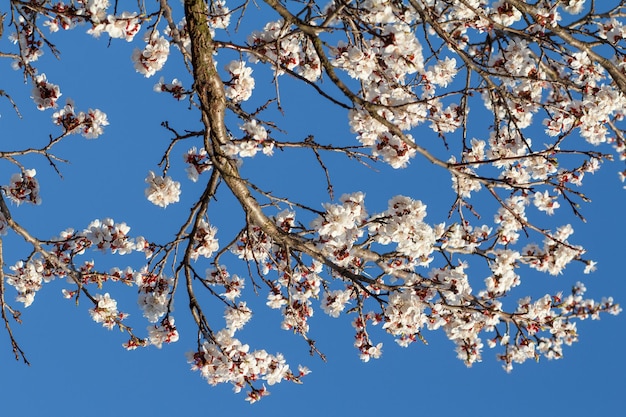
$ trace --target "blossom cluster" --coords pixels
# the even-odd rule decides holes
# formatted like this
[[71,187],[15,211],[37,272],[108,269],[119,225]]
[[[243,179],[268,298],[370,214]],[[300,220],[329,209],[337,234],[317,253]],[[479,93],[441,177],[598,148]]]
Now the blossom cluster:
[[316,51],[310,40],[301,33],[290,31],[291,27],[282,20],[267,22],[262,31],[253,31],[248,38],[248,43],[253,47],[254,53],[248,54],[251,62],[267,61],[271,63],[277,75],[283,74],[286,70],[295,72],[307,80],[315,82],[321,75],[321,63]]
[[110,330],[116,326],[117,322],[122,320],[127,317],[127,314],[118,312],[116,301],[110,297],[109,293],[105,293],[104,295],[98,293],[95,297],[97,303],[93,308],[89,310],[93,320],[97,323],[102,323],[102,326]]
[[[170,298],[173,279],[148,271],[146,267],[139,270],[113,268],[107,273],[102,273],[95,270],[93,261],[86,261],[75,270],[72,265],[76,263],[76,256],[84,254],[87,248],[115,254],[124,255],[133,252],[142,252],[148,256],[153,252],[151,247],[142,236],[131,238],[128,234],[130,228],[124,223],[116,223],[111,219],[96,219],[87,228],[79,232],[69,229],[49,241],[52,247],[44,257],[35,256],[23,261],[19,261],[9,268],[11,272],[6,274],[6,282],[17,290],[16,300],[28,307],[34,300],[36,293],[42,288],[43,284],[51,281],[56,277],[66,277],[69,283],[77,285],[77,290],[63,290],[64,297],[70,299],[78,296],[78,291],[86,291],[88,284],[96,284],[100,289],[106,281],[119,282],[138,288],[138,304],[147,320],[152,323],[160,323],[148,326],[148,339],[141,339],[131,334],[131,339],[123,345],[128,349],[132,349],[151,344],[160,348],[162,344],[176,342],[179,337],[171,312]],[[109,293],[97,294],[92,297],[94,305],[89,311],[93,320],[108,329],[118,327],[122,330],[128,329],[122,322],[128,317],[127,313],[120,312],[116,301]]]
[[140,73],[146,77],[150,77],[156,74],[164,65],[169,55],[169,41],[160,35],[158,31],[147,32],[144,38],[146,45],[143,50],[135,49],[132,55],[132,58],[136,71]]
[[42,46],[43,44],[43,40],[37,38],[36,28],[33,24],[25,19],[21,14],[17,19],[18,23],[17,24],[18,30],[10,35],[9,39],[14,43],[18,45],[20,53],[20,58],[13,61],[12,67],[17,70],[38,60],[43,54]]
[[397,292],[390,295],[389,300],[389,304],[385,309],[385,317],[386,321],[383,326],[389,333],[397,337],[396,342],[401,346],[405,347],[416,340],[415,338],[421,331],[424,326],[429,322],[429,318],[425,311],[428,306],[428,302],[436,295],[435,290],[421,292],[409,291]]
[[[297,373],[293,373],[282,354],[273,355],[263,350],[251,351],[249,346],[231,335],[228,330],[224,329],[216,333],[213,341],[205,341],[198,351],[188,353],[188,360],[192,365],[191,369],[199,371],[211,386],[223,383],[231,383],[235,392],[239,392],[248,385],[256,381],[264,381],[270,386],[285,380],[297,380],[310,372],[306,367],[299,367]],[[248,392],[246,400],[252,403],[269,394],[264,384],[261,388],[253,388]]]
[[389,201],[388,210],[380,215],[374,216],[369,229],[370,233],[378,243],[385,245],[392,242],[397,243],[397,251],[401,254],[416,260],[417,264],[426,266],[433,260],[430,256],[434,249],[435,242],[443,235],[444,229],[443,224],[434,229],[423,221],[426,215],[426,206],[420,201],[416,201],[404,196],[396,196]]
[[[396,135],[389,133],[387,127],[373,118],[365,110],[351,110],[349,115],[350,119],[350,125],[353,131],[358,134],[358,139],[363,145],[371,148],[374,156],[382,156],[383,160],[389,164],[394,168],[402,168],[406,167],[410,159],[416,155],[415,150],[406,142]],[[418,110],[418,118],[421,118]]]
[[339,290],[326,291],[322,300],[321,306],[324,312],[330,316],[335,318],[339,317],[341,313],[345,310],[346,306],[350,301],[351,297],[351,289]]
[[[293,273],[285,273],[276,281],[272,285],[267,304],[271,308],[281,308],[283,320],[281,324],[281,329],[293,331],[304,336],[309,332],[309,320],[314,314],[312,299],[318,299],[322,284],[322,280],[320,274],[322,271],[322,265],[318,263],[314,263],[309,266],[299,266],[293,270]],[[283,294],[282,288],[286,288],[287,294]]]
[[182,84],[177,78],[173,79],[171,83],[165,83],[162,76],[159,81],[153,88],[154,92],[166,92],[170,94],[177,100],[183,100],[187,97],[187,93]]
[[[512,197],[505,207],[518,207],[520,211],[512,212],[502,206],[494,220],[501,225],[495,235],[487,225],[474,228],[467,224],[437,225],[433,227],[425,223],[426,208],[421,202],[402,196],[391,198],[387,212],[367,216],[361,193],[341,196],[342,205],[325,204],[326,212],[311,223],[311,227],[320,237],[321,246],[338,264],[349,266],[357,273],[367,269],[369,265],[355,256],[347,264],[331,250],[340,246],[347,255],[357,242],[376,242],[382,245],[397,243],[395,256],[384,268],[390,283],[402,279],[403,284],[395,287],[385,298],[385,307],[378,312],[359,313],[353,324],[356,331],[355,344],[363,361],[379,357],[382,345],[372,342],[367,331],[368,322],[375,324],[383,322],[383,329],[395,336],[397,343],[403,346],[424,338],[424,330],[442,329],[457,346],[457,356],[468,365],[482,360],[483,341],[480,333],[495,331],[498,325],[511,320],[500,299],[522,283],[518,269],[522,263],[542,272],[558,274],[574,260],[580,260],[584,250],[567,242],[573,231],[568,224],[546,235],[543,248],[531,243],[520,250],[513,249],[512,243],[519,239],[518,230],[525,221],[524,208],[529,199]],[[309,313],[308,298],[318,298],[317,292],[305,290],[314,287],[295,274],[273,282],[268,300],[269,307],[282,308],[285,319],[296,317],[302,320],[286,327],[301,326]],[[444,249],[453,252],[460,250],[470,253],[479,251],[489,260],[490,276],[485,279],[485,287],[475,295],[466,270],[468,265],[464,262],[454,266],[431,269],[427,275],[416,271],[432,263],[434,251]],[[364,299],[379,295],[381,288],[390,288],[383,278],[366,284],[358,291],[348,284],[344,289],[327,289],[329,285],[322,277],[322,285],[326,290],[321,298],[321,308],[332,317],[338,317],[348,304],[355,303],[361,312]],[[530,332],[523,337],[530,337],[540,330],[549,334],[550,346],[568,343],[569,330],[561,333],[552,326],[564,323],[571,327],[572,323],[568,317],[584,318],[587,314],[585,308],[559,311],[555,304],[549,306],[550,321],[540,314],[530,314],[523,318]],[[292,315],[289,309],[291,300],[302,298],[307,292],[304,314]],[[594,305],[596,315],[603,311],[615,315],[620,309],[611,299],[604,304]],[[505,338],[499,345],[506,346],[506,352],[523,351],[522,346],[513,343],[498,331],[496,339]],[[521,356],[500,355],[509,370],[512,356],[519,363]],[[549,342],[543,342],[541,352],[549,358],[555,357],[551,349],[543,348]],[[596,263],[587,261],[586,273],[593,269]],[[493,238],[505,248],[492,245]],[[489,339],[489,347],[497,346]]]
[[255,118],[246,122],[239,128],[245,132],[245,136],[239,140],[233,140],[222,146],[223,151],[230,156],[237,156],[242,158],[255,156],[260,149],[264,155],[273,156],[274,142],[268,139],[268,132]]
[[197,149],[196,147],[191,147],[183,156],[183,160],[188,166],[186,169],[187,176],[191,181],[195,182],[199,179],[199,175],[204,172],[209,171],[212,167],[212,166],[207,153],[204,148]]
[[[97,219],[90,223],[86,229],[77,232],[72,229],[65,230],[57,237],[50,240],[51,247],[46,258],[32,257],[25,261],[20,261],[10,269],[14,272],[7,275],[11,285],[18,290],[18,300],[26,305],[31,304],[37,291],[42,288],[42,284],[51,281],[55,276],[66,277],[72,270],[71,266],[76,256],[84,254],[86,249],[90,248],[104,252],[122,255],[137,251],[148,254],[149,248],[143,237],[131,238],[128,234],[130,228],[124,223],[115,223],[111,218]],[[134,270],[122,271],[116,268],[112,269],[110,274],[103,276],[93,273],[93,262],[86,262],[78,269],[81,273],[82,284],[97,283],[99,287],[104,280],[121,281],[131,285],[134,281]],[[69,280],[76,284],[75,277]],[[71,292],[65,290],[66,297]]]
[[374,345],[367,332],[367,322],[371,320],[373,324],[378,324],[382,318],[381,316],[373,313],[369,313],[365,315],[360,315],[351,323],[356,332],[354,346],[360,351],[360,359],[364,362],[369,362],[370,359],[378,359],[382,354],[382,348],[383,344],[381,343]]
[[137,272],[135,279],[135,284],[137,285],[139,294],[138,299],[138,304],[142,310],[145,318],[152,323],[156,322],[167,313],[169,308],[168,304],[171,288],[173,284],[173,279],[144,270]]
[[18,294],[15,301],[23,303],[25,307],[30,306],[34,300],[37,291],[41,289],[43,283],[50,282],[54,277],[48,274],[43,274],[44,266],[42,260],[37,259],[26,263],[19,261],[14,265],[10,267],[11,273],[7,277],[6,282],[15,288]]
[[255,402],[269,393],[264,385],[258,389],[252,383],[261,380],[271,386],[284,380],[298,381],[303,376],[310,372],[307,368],[299,366],[297,374],[293,373],[282,354],[271,355],[264,350],[251,351],[249,345],[243,343],[235,337],[236,332],[244,327],[252,317],[252,310],[242,301],[236,302],[244,286],[244,281],[236,275],[230,275],[225,268],[207,269],[205,283],[212,286],[224,286],[225,292],[221,294],[228,302],[225,308],[224,316],[226,327],[204,342],[198,351],[188,353],[188,360],[192,365],[192,370],[198,370],[211,386],[223,383],[232,383],[235,392],[240,392],[245,386],[250,386],[252,390],[247,393],[247,401]]
[[231,13],[230,9],[226,5],[226,0],[218,0],[211,2],[210,7],[208,24],[213,29],[227,29],[230,23]]
[[564,269],[572,260],[580,258],[585,252],[582,247],[570,244],[567,240],[570,235],[573,234],[573,228],[568,224],[558,228],[554,234],[545,238],[543,249],[535,244],[527,245],[521,252],[526,256],[531,257],[530,266],[542,272],[547,272],[554,276],[562,273]]
[[324,214],[318,217],[311,222],[311,227],[319,235],[318,246],[332,257],[337,264],[341,266],[345,266],[358,261],[353,253],[351,253],[353,246],[364,233],[363,227],[367,218],[367,212],[364,205],[365,194],[361,192],[350,194],[345,194],[341,196],[340,200],[343,204],[331,204],[327,203],[323,205],[325,210]]
[[54,124],[62,126],[66,134],[71,134],[80,132],[82,136],[88,139],[93,139],[98,137],[103,134],[103,128],[109,124],[106,114],[98,109],[89,109],[87,113],[83,112],[75,113],[74,104],[71,100],[68,100],[65,106],[61,109],[53,114],[52,118]]
[[141,28],[141,21],[135,12],[124,12],[117,16],[111,15],[103,16],[109,6],[108,1],[104,0],[99,2],[95,1],[90,8],[90,16],[93,27],[86,32],[97,38],[106,33],[112,38],[124,39],[128,42],[132,41]]
[[36,76],[35,75],[32,93],[32,97],[39,110],[44,110],[50,108],[56,108],[58,98],[62,95],[59,86],[48,82],[45,74],[41,74]]
[[193,239],[194,244],[191,256],[192,260],[197,260],[200,255],[206,258],[210,258],[219,248],[218,238],[216,238],[217,228],[211,225],[205,219],[200,219]]
[[246,66],[244,62],[240,61],[231,61],[225,68],[231,77],[230,80],[225,82],[226,92],[226,97],[237,103],[248,100],[251,96],[255,85],[255,80],[251,75],[253,71],[250,67]]
[[157,177],[151,170],[145,180],[148,186],[145,190],[145,195],[148,200],[154,204],[161,207],[165,207],[170,204],[178,202],[181,191],[180,190],[180,183],[167,176]]
[[20,173],[13,174],[10,179],[10,185],[2,187],[7,197],[12,201],[19,205],[23,202],[28,202],[36,205],[40,205],[42,200],[41,200],[39,183],[35,177],[36,173],[36,169],[27,169]]
[[245,280],[241,277],[235,274],[231,276],[224,267],[221,266],[216,269],[207,269],[205,281],[208,285],[215,286],[222,286],[226,292],[219,294],[222,296],[231,301],[233,301],[241,295],[241,291],[245,286]]
[[[103,252],[119,253],[121,255],[128,254],[136,250],[143,250],[143,245],[140,238],[136,241],[127,235],[131,228],[125,223],[115,223],[113,219],[109,218],[101,220],[97,219],[91,222],[85,230],[80,235],[88,242],[86,246],[94,247]],[[75,249],[73,248],[72,252],[81,253],[84,249],[84,244],[79,238],[77,242],[79,246]]]
[[[358,139],[363,145],[371,148],[374,155],[381,158],[395,168],[405,168],[409,160],[417,154],[412,144],[416,141],[409,133],[403,137],[391,132],[387,123],[391,122],[400,129],[407,130],[425,121],[429,107],[416,101],[416,94],[408,83],[408,76],[416,73],[426,75],[421,45],[409,25],[412,17],[393,18],[387,12],[377,13],[372,12],[371,17],[383,25],[380,36],[362,39],[360,44],[351,44],[341,40],[331,51],[331,63],[362,83],[361,94],[365,100],[384,106],[375,117],[362,107],[349,111],[349,122]],[[438,83],[446,84],[452,80],[455,72],[451,69],[442,70],[449,61],[442,61],[442,65],[431,68],[432,79]],[[433,123],[439,130],[452,131],[458,126],[449,124],[453,120],[458,120],[444,115],[439,121]],[[380,2],[369,2],[380,7],[385,6]],[[430,104],[434,106],[442,106],[435,100]],[[442,112],[431,111],[434,116]]]
[[155,346],[160,349],[164,343],[173,343],[179,340],[179,334],[175,326],[175,322],[174,317],[170,316],[165,316],[159,325],[150,326],[148,327],[149,335],[149,340],[150,344]]
[[[488,341],[491,348],[498,343],[505,346],[505,353],[498,357],[504,362],[503,368],[510,373],[513,367],[513,363],[521,363],[529,359],[534,359],[540,354],[549,359],[560,359],[563,355],[563,345],[570,345],[578,340],[576,322],[570,320],[575,317],[581,320],[588,318],[596,319],[600,318],[600,313],[619,314],[622,309],[610,298],[603,299],[599,302],[583,298],[586,289],[583,283],[576,283],[570,295],[563,297],[561,293],[553,295],[547,295],[533,302],[528,296],[519,300],[516,319],[520,325],[525,327],[528,335],[523,337],[521,343],[514,343],[508,335],[498,336]],[[541,329],[550,328],[549,336],[538,335]]]
[[[236,243],[231,246],[231,252],[236,255],[241,259],[248,261],[253,261],[262,266],[261,272],[265,275],[272,269],[281,269],[286,266],[287,258],[283,247],[277,244],[257,225],[251,225],[240,234]],[[275,216],[274,221],[276,225],[285,233],[289,233],[295,225],[295,212],[288,210],[283,210]]]

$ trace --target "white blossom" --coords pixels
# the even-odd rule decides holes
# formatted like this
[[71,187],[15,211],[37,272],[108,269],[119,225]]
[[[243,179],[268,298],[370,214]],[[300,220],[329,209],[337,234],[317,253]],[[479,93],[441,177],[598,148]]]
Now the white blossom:
[[120,321],[127,316],[122,313],[119,313],[117,307],[117,302],[110,297],[109,293],[105,293],[104,295],[100,294],[96,294],[94,297],[97,303],[95,307],[91,308],[89,311],[92,318],[96,323],[102,323],[102,326],[110,330]]
[[36,169],[27,169],[19,174],[13,174],[10,179],[10,185],[2,187],[5,193],[10,200],[19,205],[23,202],[28,202],[32,204],[39,205],[41,204],[40,189],[38,181],[35,177],[36,173]]
[[59,86],[48,82],[45,74],[41,74],[34,77],[34,83],[32,91],[32,97],[39,110],[44,110],[50,108],[56,108],[58,98],[62,95]]
[[194,237],[194,242],[193,251],[190,257],[195,260],[200,256],[207,258],[210,258],[219,248],[218,240],[215,236],[217,232],[217,228],[209,224],[204,219],[200,219]]
[[148,200],[157,206],[164,207],[172,203],[178,202],[181,191],[180,190],[180,183],[172,180],[170,176],[158,177],[151,170],[145,180],[148,186],[145,190],[145,194]]
[[144,39],[147,44],[143,50],[135,49],[132,55],[132,58],[136,71],[142,74],[146,77],[150,77],[160,70],[167,60],[169,53],[169,41],[160,35],[158,31],[147,32]]
[[225,67],[231,77],[230,81],[226,82],[226,97],[236,102],[240,102],[248,100],[251,96],[255,85],[255,80],[251,77],[252,69],[248,67],[241,61],[232,61]]

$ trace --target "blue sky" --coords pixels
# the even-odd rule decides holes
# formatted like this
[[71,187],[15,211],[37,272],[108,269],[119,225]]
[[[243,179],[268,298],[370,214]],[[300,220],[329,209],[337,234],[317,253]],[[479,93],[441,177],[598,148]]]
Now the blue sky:
[[[384,343],[382,359],[362,364],[353,345],[353,331],[348,318],[331,319],[318,310],[311,321],[311,336],[328,358],[327,364],[309,355],[305,341],[280,329],[279,312],[260,308],[240,336],[253,347],[284,353],[291,365],[304,364],[313,371],[300,386],[286,383],[271,387],[272,395],[253,406],[244,401],[245,394],[234,395],[229,386],[212,387],[190,370],[183,353],[193,348],[195,337],[182,293],[179,297],[175,313],[182,340],[159,351],[153,347],[127,353],[120,345],[127,339],[117,331],[107,331],[90,319],[86,302],[76,306],[60,296],[65,284],[58,279],[39,292],[32,306],[22,310],[23,325],[14,325],[14,332],[32,365],[28,367],[12,359],[8,337],[0,332],[0,362],[3,375],[0,387],[3,415],[36,416],[195,415],[337,416],[342,415],[509,415],[618,415],[626,409],[626,360],[622,354],[626,338],[626,315],[578,323],[579,342],[565,349],[565,359],[517,365],[511,374],[504,373],[492,350],[485,348],[482,362],[469,369],[455,357],[454,346],[442,333],[425,333],[430,345],[415,344],[406,349],[398,347],[391,337],[375,330],[374,339]],[[107,217],[130,224],[131,232],[159,242],[171,238],[202,188],[187,181],[181,165],[186,146],[177,149],[171,173],[183,186],[182,202],[163,210],[144,200],[144,179],[149,169],[155,170],[171,135],[158,125],[165,120],[178,129],[200,129],[199,114],[168,97],[151,92],[159,76],[185,78],[175,50],[163,73],[147,80],[134,72],[130,58],[134,45],[117,40],[108,47],[106,37],[95,41],[80,28],[55,38],[63,54],[58,62],[48,52],[39,65],[51,81],[61,85],[64,99],[71,96],[79,110],[99,108],[107,113],[110,123],[103,137],[93,141],[71,136],[57,147],[57,155],[72,162],[61,166],[62,179],[41,158],[25,158],[26,167],[36,167],[42,188],[43,206],[12,206],[15,219],[45,239],[70,226],[81,230],[93,219]],[[543,294],[560,288],[566,292],[577,279],[585,281],[591,299],[610,295],[623,302],[626,298],[622,238],[626,233],[623,211],[626,196],[616,176],[623,163],[606,164],[598,173],[585,179],[585,192],[594,202],[583,206],[587,224],[574,219],[563,206],[547,226],[573,222],[575,242],[586,246],[590,258],[599,262],[597,273],[583,276],[580,266],[569,267],[563,276],[553,277],[523,270],[521,293]],[[369,212],[383,211],[389,198],[397,194],[409,195],[428,204],[428,220],[433,223],[445,221],[453,197],[448,175],[416,157],[408,168],[399,172],[377,164],[375,170],[330,155],[325,157],[338,198],[343,192],[366,191]],[[245,165],[242,172],[278,194],[293,195],[316,208],[327,199],[323,173],[310,152],[293,150],[268,159],[259,154]],[[348,127],[345,112],[328,106],[311,91],[286,78],[281,81],[285,117],[270,113],[294,140],[312,134],[331,143],[356,143]],[[14,97],[24,117],[19,121],[6,101],[0,100],[1,151],[44,143],[59,129],[50,123],[52,111],[38,112],[30,99],[30,89],[6,59],[0,67],[1,87]],[[242,226],[242,213],[224,189],[208,212],[225,240]],[[107,286],[139,330],[147,325],[136,305],[135,289]],[[4,238],[5,260],[9,265],[29,254],[14,235]],[[104,257],[90,253],[106,269],[110,266],[140,265],[142,257]],[[270,97],[274,89],[267,78],[256,79],[260,96]],[[5,183],[16,169],[5,162],[0,163],[0,182]],[[441,142],[424,128],[423,139],[442,152]],[[264,295],[248,303],[264,305]],[[541,141],[542,128],[531,131]],[[220,67],[231,59],[217,57]],[[215,323],[221,323],[221,312],[216,310]],[[475,121],[481,124],[479,109]],[[15,296],[10,288],[6,298]]]

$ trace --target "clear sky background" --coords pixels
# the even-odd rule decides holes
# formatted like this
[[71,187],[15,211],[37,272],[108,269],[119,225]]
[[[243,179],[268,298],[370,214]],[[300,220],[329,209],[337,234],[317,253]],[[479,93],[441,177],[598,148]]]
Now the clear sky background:
[[[23,325],[14,325],[14,332],[32,365],[28,367],[13,360],[8,337],[0,331],[0,415],[41,416],[196,415],[265,416],[492,415],[621,415],[626,412],[626,358],[626,314],[578,323],[580,342],[566,348],[563,360],[518,365],[507,375],[495,359],[496,350],[484,349],[482,362],[469,369],[455,357],[454,347],[442,332],[425,333],[430,345],[414,344],[405,350],[379,330],[373,333],[374,340],[384,343],[382,358],[362,364],[353,343],[352,318],[331,319],[319,309],[311,320],[311,336],[328,358],[327,363],[309,355],[305,341],[280,329],[280,313],[263,308],[265,293],[251,302],[256,316],[240,334],[243,341],[256,348],[283,352],[291,365],[304,364],[312,370],[301,385],[285,383],[271,387],[271,396],[249,406],[244,394],[234,395],[230,386],[211,387],[190,369],[183,354],[196,345],[184,294],[178,296],[175,316],[182,340],[159,350],[153,347],[127,352],[120,345],[127,339],[117,331],[107,331],[89,318],[87,302],[77,305],[62,298],[61,289],[69,287],[59,279],[40,290],[32,306],[22,310]],[[166,120],[177,129],[200,130],[199,113],[188,110],[188,104],[151,92],[160,75],[169,81],[176,76],[188,82],[175,49],[163,72],[148,80],[135,73],[130,58],[134,45],[119,40],[93,39],[80,28],[51,38],[63,53],[58,61],[48,52],[38,65],[51,82],[61,85],[62,101],[71,96],[78,111],[96,107],[107,113],[110,123],[103,137],[90,141],[78,136],[65,139],[55,153],[72,162],[61,165],[62,179],[41,158],[25,158],[26,167],[36,167],[42,190],[42,207],[12,206],[14,217],[42,238],[54,236],[67,227],[82,229],[94,219],[108,217],[130,224],[132,234],[163,242],[171,238],[202,187],[186,180],[181,159],[188,146],[175,149],[171,175],[183,184],[182,202],[163,210],[144,199],[144,179],[149,169],[155,170],[171,136],[159,123]],[[594,202],[582,206],[587,224],[573,218],[566,206],[541,225],[552,227],[571,222],[575,231],[572,242],[586,246],[589,258],[599,261],[597,273],[583,276],[581,266],[570,266],[562,276],[554,277],[521,269],[522,287],[514,295],[540,295],[560,289],[566,293],[577,280],[585,281],[590,298],[613,296],[622,303],[626,300],[623,237],[626,233],[623,211],[626,196],[616,175],[624,163],[605,164],[597,174],[585,177],[585,192]],[[366,205],[371,213],[384,210],[388,199],[397,194],[409,195],[428,204],[428,222],[445,222],[453,196],[447,172],[435,169],[418,156],[406,170],[396,171],[379,164],[372,169],[325,154],[337,197],[345,192],[366,191]],[[321,142],[355,143],[344,111],[326,104],[311,90],[283,76],[280,81],[285,116],[272,115],[293,141],[314,134]],[[316,208],[329,199],[325,192],[324,175],[311,152],[296,151],[246,160],[243,173],[281,195],[292,195]],[[59,129],[50,122],[52,111],[38,112],[29,97],[31,88],[6,60],[0,62],[0,85],[18,104],[24,120],[19,120],[6,100],[0,99],[0,151],[44,144]],[[224,188],[209,213],[225,243],[243,224],[242,214]],[[130,324],[142,331],[147,324],[136,307],[136,289],[113,285],[106,288],[118,301],[120,309],[131,313]],[[91,252],[85,259],[94,258],[106,269],[110,266],[141,266],[141,256],[103,257]],[[11,235],[3,240],[8,265],[28,255],[27,248]],[[264,70],[255,68],[259,97],[271,97],[274,88]],[[441,153],[442,143],[425,128],[414,135]],[[5,162],[0,162],[0,183],[6,184],[16,168]],[[481,110],[476,106],[476,115],[470,112],[470,122],[484,127]],[[218,56],[218,68],[222,68],[233,56]],[[541,126],[528,134],[541,143]],[[218,308],[213,319],[218,329],[223,321]],[[258,16],[253,29],[260,29],[264,24]],[[8,43],[6,33],[0,43],[6,50]],[[6,298],[11,301],[15,293],[9,287]],[[484,279],[479,269],[473,279]]]

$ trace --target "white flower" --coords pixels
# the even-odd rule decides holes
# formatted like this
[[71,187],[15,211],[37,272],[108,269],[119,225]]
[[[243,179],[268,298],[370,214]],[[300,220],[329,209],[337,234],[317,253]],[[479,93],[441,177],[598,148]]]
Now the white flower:
[[118,253],[121,255],[132,253],[136,248],[136,243],[127,236],[131,228],[124,223],[116,223],[110,218],[106,218],[101,221],[97,219],[91,222],[81,235],[89,241],[91,246],[92,245],[104,252],[109,250],[113,253]]
[[172,343],[178,341],[179,337],[178,331],[175,326],[175,321],[173,316],[170,316],[163,319],[160,325],[148,326],[149,335],[149,339],[150,343],[160,349],[163,343]]
[[276,309],[282,308],[283,306],[287,304],[287,301],[283,295],[279,292],[275,293],[276,292],[270,292],[268,295],[266,304],[269,308]]
[[251,77],[252,69],[248,67],[241,61],[233,60],[226,66],[226,70],[231,74],[231,80],[225,83],[226,85],[226,97],[236,102],[241,102],[249,99],[255,86],[255,80]]
[[52,120],[54,124],[62,126],[67,134],[77,133],[80,131],[85,138],[90,139],[96,138],[103,133],[103,127],[109,125],[106,114],[98,109],[89,109],[88,113],[81,112],[77,114],[74,109],[74,104],[72,100],[68,99],[65,106],[52,115]]
[[382,354],[382,343],[378,343],[376,346],[372,346],[366,349],[361,351],[360,358],[363,362],[367,362],[371,359],[378,359]]
[[236,308],[230,306],[226,306],[224,316],[226,323],[226,327],[229,331],[232,337],[236,331],[244,327],[247,322],[251,319],[252,315],[252,311],[247,307],[246,302],[239,302]]
[[164,207],[172,203],[178,202],[181,191],[180,190],[180,183],[172,180],[170,176],[160,177],[155,176],[154,172],[150,171],[145,180],[148,186],[145,190],[145,194],[148,200],[157,206]]
[[98,304],[93,308],[89,310],[90,314],[95,322],[100,323],[105,327],[110,330],[115,326],[117,320],[123,319],[126,315],[118,313],[116,301],[110,297],[108,293],[103,294],[98,294],[94,297]]
[[517,9],[503,0],[500,0],[493,4],[491,8],[489,17],[495,22],[500,24],[504,26],[510,26],[522,18],[521,12]]
[[35,259],[26,263],[19,261],[13,266],[8,268],[13,272],[6,275],[6,282],[17,290],[18,294],[16,300],[23,303],[25,307],[31,305],[34,300],[36,292],[41,289],[43,282],[48,282],[54,277],[49,275],[45,274],[43,263],[39,259]]
[[196,147],[192,147],[183,156],[184,162],[190,165],[186,168],[187,176],[191,181],[196,182],[198,179],[200,174],[211,169],[212,167],[209,157],[205,149],[203,147],[198,151]]
[[59,86],[48,82],[45,73],[35,76],[32,92],[32,97],[39,110],[44,110],[50,108],[57,108],[57,100],[61,95]]
[[153,323],[157,322],[157,320],[168,312],[168,295],[173,281],[162,276],[144,272],[137,274],[136,280],[136,284],[140,287],[138,299],[138,304],[143,311],[143,316]]
[[119,16],[107,16],[108,23],[104,30],[113,38],[122,38],[129,42],[131,42],[140,29],[140,22],[135,12],[124,12]]
[[252,139],[258,142],[262,142],[266,140],[268,136],[266,129],[262,125],[261,126],[255,118],[251,120],[247,121],[239,128],[245,132],[246,132],[246,136],[250,139]]
[[82,136],[88,139],[93,139],[99,137],[103,132],[103,127],[109,125],[106,114],[98,109],[89,109],[88,114],[81,113],[80,116],[82,116]]
[[[96,24],[86,32],[97,38],[104,32],[108,33],[111,38],[117,38],[124,39],[128,42],[132,41],[134,37],[139,31],[141,27],[141,22],[137,16],[137,13],[124,12],[119,16],[108,15],[105,20],[106,9],[102,8],[96,8],[92,14],[92,21]],[[107,4],[105,7],[108,7],[108,2],[102,2]]]
[[442,87],[447,87],[449,83],[453,79],[457,72],[456,65],[456,60],[453,58],[446,57],[445,60],[439,61],[438,60],[437,64],[430,67],[429,68],[425,75],[428,80],[432,83],[438,85]]
[[36,169],[26,169],[20,174],[13,174],[11,177],[9,186],[3,186],[6,196],[18,205],[25,201],[36,205],[41,205],[41,198],[39,192],[40,190],[38,181],[34,178],[36,174]]
[[534,194],[534,198],[533,202],[536,207],[541,211],[545,211],[549,215],[554,214],[554,210],[560,207],[560,205],[556,200],[557,196],[550,196],[547,190],[543,193],[537,192]]
[[336,291],[326,292],[322,301],[322,307],[325,313],[335,318],[339,317],[340,313],[344,310],[347,303],[350,301],[351,291],[347,290],[334,290]]
[[198,227],[194,236],[194,248],[191,257],[194,261],[200,256],[207,258],[211,257],[213,253],[219,249],[219,245],[218,240],[215,236],[217,232],[217,228],[209,224],[203,219],[201,219],[198,225]]
[[158,31],[156,31],[147,33],[144,39],[147,43],[143,51],[135,49],[132,55],[132,58],[136,71],[144,75],[146,78],[151,76],[161,69],[167,60],[169,53],[169,42],[164,37],[160,36]]
[[163,77],[161,77],[158,83],[154,85],[153,90],[158,93],[163,92],[167,92],[171,94],[176,99],[180,101],[186,98],[186,93],[184,88],[182,84],[178,79],[174,78],[171,83],[165,83]]
[[597,262],[593,261],[587,261],[583,272],[585,273],[583,274],[588,274],[595,271],[597,268],[596,269]]
[[437,237],[433,228],[422,221],[426,215],[426,206],[421,201],[402,196],[396,196],[388,201],[388,210],[373,217],[383,219],[382,222],[371,223],[370,232],[377,241],[382,244],[397,243],[397,251],[418,261],[423,265],[427,265],[433,259],[429,257],[433,250]]
[[565,0],[567,1],[563,2],[567,4],[564,8],[565,11],[571,14],[577,14],[581,12],[584,6],[584,4],[586,0]]
[[110,5],[108,0],[87,0],[82,2],[85,6],[90,17],[92,21],[97,22],[103,21],[106,17],[106,11]]
[[209,20],[209,24],[211,28],[218,29],[226,29],[230,22],[230,16],[231,16],[229,8],[225,6],[225,0],[215,0],[210,3]]

